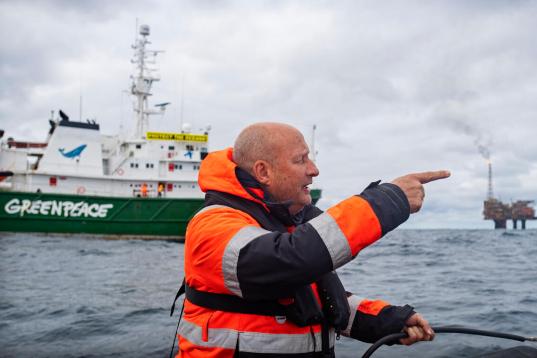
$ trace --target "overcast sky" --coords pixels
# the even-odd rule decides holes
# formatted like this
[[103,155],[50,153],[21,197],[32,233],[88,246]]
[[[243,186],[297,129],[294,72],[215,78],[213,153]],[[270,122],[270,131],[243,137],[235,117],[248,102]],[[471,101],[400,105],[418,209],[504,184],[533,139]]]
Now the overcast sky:
[[316,124],[315,148],[321,174],[314,183],[323,190],[322,209],[360,191],[372,180],[388,181],[405,173],[437,169],[450,169],[452,178],[426,185],[427,198],[423,209],[403,226],[407,228],[491,228],[493,223],[482,221],[482,203],[487,193],[487,166],[482,154],[488,149],[494,167],[494,194],[505,201],[537,198],[537,1],[494,0],[472,1],[183,1],[0,1],[1,62],[0,105],[0,127],[17,139],[45,140],[51,110],[62,109],[74,119],[79,119],[81,94],[83,118],[95,118],[106,135],[132,126],[131,100],[127,94],[136,21],[151,26],[152,49],[166,51],[157,57],[162,80],[154,85],[153,103],[172,101],[164,118],[154,118],[150,128],[179,131],[181,117],[195,129],[211,125],[211,150],[229,147],[242,127],[257,121],[281,121],[297,126],[310,141],[312,125]]

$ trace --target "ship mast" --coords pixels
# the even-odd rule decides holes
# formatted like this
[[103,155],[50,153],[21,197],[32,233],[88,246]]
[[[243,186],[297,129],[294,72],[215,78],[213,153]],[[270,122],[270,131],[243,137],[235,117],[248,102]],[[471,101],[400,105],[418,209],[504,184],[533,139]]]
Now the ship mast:
[[315,134],[317,127],[315,123],[312,128],[311,146],[310,151],[310,156],[311,160],[315,163],[316,162],[316,158],[317,152],[315,148]]
[[161,110],[150,110],[148,107],[148,97],[152,95],[151,90],[152,83],[161,80],[156,74],[156,69],[148,66],[154,64],[157,54],[164,51],[147,50],[146,45],[151,43],[147,38],[150,33],[150,29],[148,25],[140,25],[138,34],[142,36],[136,38],[135,43],[132,47],[135,51],[134,56],[131,62],[136,65],[136,70],[135,74],[130,76],[132,80],[131,93],[135,98],[134,109],[136,120],[135,138],[144,140],[146,131],[148,130],[148,119],[150,115],[158,114],[163,115],[166,104],[157,105]]

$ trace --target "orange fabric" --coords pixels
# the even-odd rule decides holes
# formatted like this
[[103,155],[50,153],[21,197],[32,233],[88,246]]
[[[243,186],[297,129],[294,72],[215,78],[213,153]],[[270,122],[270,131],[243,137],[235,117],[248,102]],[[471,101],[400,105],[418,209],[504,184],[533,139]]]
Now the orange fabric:
[[238,166],[232,161],[233,149],[231,148],[226,148],[228,149],[212,152],[202,161],[198,177],[198,181],[200,188],[203,192],[207,192],[209,190],[215,190],[232,194],[236,196],[261,203],[263,203],[250,195],[243,187],[235,175],[235,168]]
[[[222,261],[225,249],[230,239],[242,228],[246,226],[254,226],[259,227],[259,224],[249,215],[241,211],[226,207],[212,209],[195,216],[189,223],[186,235],[185,246],[185,274],[187,284],[196,289],[208,292],[232,294],[225,286],[222,270]],[[211,216],[211,220],[204,220],[208,214]]]
[[382,300],[369,300],[365,299],[360,302],[360,303],[357,310],[363,313],[375,316],[385,307],[389,305],[389,303]]
[[347,239],[349,243],[351,250],[353,256],[357,255],[362,249],[373,243],[380,238],[382,234],[380,222],[368,202],[364,199],[357,196],[353,196],[326,210],[334,219]]

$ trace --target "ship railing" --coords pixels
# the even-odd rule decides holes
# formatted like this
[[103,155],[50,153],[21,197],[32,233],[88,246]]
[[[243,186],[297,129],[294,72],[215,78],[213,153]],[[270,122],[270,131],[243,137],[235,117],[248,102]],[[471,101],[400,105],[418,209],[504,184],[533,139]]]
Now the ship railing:
[[148,198],[165,197],[165,193],[166,192],[162,191],[159,193],[157,189],[148,189],[144,194],[144,191],[140,189],[133,189],[132,192],[133,197],[142,198]]

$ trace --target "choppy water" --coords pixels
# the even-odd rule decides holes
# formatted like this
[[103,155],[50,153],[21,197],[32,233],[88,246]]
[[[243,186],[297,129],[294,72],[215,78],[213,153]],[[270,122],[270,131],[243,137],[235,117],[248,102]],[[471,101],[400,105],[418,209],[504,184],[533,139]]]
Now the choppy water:
[[[177,319],[169,317],[169,309],[182,275],[182,244],[164,241],[111,241],[78,237],[64,237],[3,234],[0,238],[0,357],[168,357]],[[396,304],[412,304],[434,325],[456,324],[523,335],[537,335],[537,230],[520,231],[456,230],[405,230],[392,233],[361,253],[356,260],[338,271],[347,289],[370,298],[382,298]],[[420,343],[411,347],[394,346],[381,348],[373,357],[467,357],[522,344],[518,342],[454,334],[443,334],[432,343]],[[336,345],[337,357],[359,357],[369,348],[367,344],[343,338]]]

